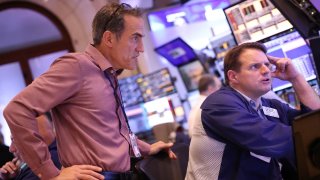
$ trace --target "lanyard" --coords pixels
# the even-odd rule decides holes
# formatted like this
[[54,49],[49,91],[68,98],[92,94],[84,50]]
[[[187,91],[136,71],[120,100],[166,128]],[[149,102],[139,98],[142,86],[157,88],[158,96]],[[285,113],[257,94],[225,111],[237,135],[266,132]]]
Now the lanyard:
[[[119,107],[120,107],[122,111],[125,118],[126,123],[129,130],[129,133],[132,133],[131,129],[129,125],[127,116],[125,112],[124,107],[122,102],[121,93],[119,89],[119,86],[118,81],[115,74],[110,71],[114,71],[113,70],[107,69],[104,72],[104,74],[110,83],[111,87],[112,87],[114,96],[116,101],[116,113],[120,124],[119,129],[121,129],[121,122],[120,117],[118,113],[118,111]],[[119,95],[120,93],[120,97]]]

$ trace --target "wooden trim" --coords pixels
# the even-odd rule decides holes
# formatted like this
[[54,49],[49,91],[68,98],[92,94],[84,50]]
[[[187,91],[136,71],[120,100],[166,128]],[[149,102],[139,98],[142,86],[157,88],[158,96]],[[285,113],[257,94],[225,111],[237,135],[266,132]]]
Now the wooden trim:
[[0,52],[0,56],[1,58],[0,65],[13,62],[20,61],[24,59],[28,59],[39,56],[47,54],[61,50],[65,50],[66,48],[65,43],[67,42],[62,40],[60,41],[56,41],[38,45],[14,51],[1,54]]
[[0,3],[0,11],[11,8],[21,8],[30,9],[35,11],[41,14],[49,19],[57,28],[60,32],[62,36],[62,39],[68,40],[66,46],[68,50],[74,51],[73,47],[71,42],[72,42],[69,34],[62,22],[58,19],[56,15],[55,15],[50,11],[46,9],[46,8],[39,5],[35,4],[31,2],[21,1],[7,1],[9,2]]
[[38,5],[31,2],[21,1],[10,1],[6,2],[0,3],[0,11],[12,8],[23,8],[33,10],[41,14],[49,19],[56,27],[62,35],[62,40],[58,40],[28,47],[19,49],[13,51],[0,53],[0,65],[15,62],[19,62],[21,67],[24,78],[27,85],[33,81],[31,70],[28,61],[29,59],[61,50],[67,50],[73,52],[74,50],[70,36],[67,30],[61,21],[51,12],[44,7]]

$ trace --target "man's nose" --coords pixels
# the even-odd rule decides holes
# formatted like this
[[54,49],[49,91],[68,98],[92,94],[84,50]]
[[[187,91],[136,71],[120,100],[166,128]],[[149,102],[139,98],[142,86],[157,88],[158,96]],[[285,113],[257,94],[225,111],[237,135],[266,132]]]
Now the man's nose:
[[270,67],[264,64],[263,64],[261,69],[262,73],[266,74],[264,73],[270,73],[271,71]]
[[138,52],[143,53],[144,51],[144,46],[142,40],[138,45],[136,49]]

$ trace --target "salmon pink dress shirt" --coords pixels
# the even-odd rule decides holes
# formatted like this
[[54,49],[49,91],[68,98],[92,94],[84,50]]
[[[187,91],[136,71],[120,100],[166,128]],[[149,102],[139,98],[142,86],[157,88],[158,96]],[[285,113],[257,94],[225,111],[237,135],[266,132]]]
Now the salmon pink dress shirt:
[[[130,170],[130,158],[131,152],[128,127],[122,110],[118,107],[119,120],[116,113],[116,100],[114,96],[114,92],[103,72],[105,70],[112,67],[108,60],[92,45],[88,45],[84,53],[70,53],[59,58],[51,65],[50,69],[38,78],[15,97],[11,101],[4,110],[4,116],[7,121],[10,128],[16,145],[24,160],[35,173],[43,179],[48,179],[58,175],[59,171],[54,165],[50,158],[50,154],[46,145],[40,136],[37,128],[36,117],[52,109],[53,122],[56,130],[58,150],[61,163],[64,167],[85,164],[99,166],[105,171],[124,172]],[[150,150],[150,145],[142,141],[138,140],[138,145],[142,155],[147,155]]]

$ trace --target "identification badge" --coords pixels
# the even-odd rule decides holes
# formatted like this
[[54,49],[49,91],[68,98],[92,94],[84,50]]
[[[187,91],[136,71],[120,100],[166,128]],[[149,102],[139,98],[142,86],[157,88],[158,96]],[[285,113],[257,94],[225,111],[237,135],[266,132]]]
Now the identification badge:
[[279,118],[279,115],[276,109],[268,107],[262,106],[263,111],[265,115],[277,118]]
[[137,143],[137,139],[134,133],[129,133],[130,140],[131,142],[131,146],[133,150],[135,157],[139,158],[140,156],[141,158],[141,154],[138,147]]

